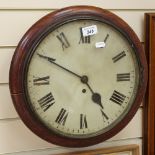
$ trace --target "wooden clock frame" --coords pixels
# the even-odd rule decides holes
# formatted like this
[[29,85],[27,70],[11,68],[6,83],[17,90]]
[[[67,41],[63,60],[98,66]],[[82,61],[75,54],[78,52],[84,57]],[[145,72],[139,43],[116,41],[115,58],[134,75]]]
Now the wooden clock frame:
[[144,107],[144,136],[143,134],[144,140],[144,155],[154,155],[155,153],[155,13],[146,13],[145,16],[145,49],[148,62],[148,69],[149,73],[148,74],[148,85],[146,93],[146,97]]
[[[59,10],[49,14],[43,18],[33,25],[23,37],[17,47],[11,63],[10,74],[10,90],[14,105],[19,115],[25,124],[36,134],[47,141],[58,145],[70,147],[84,147],[88,146],[93,145],[106,140],[111,137],[117,133],[126,126],[128,122],[132,119],[138,109],[140,104],[142,100],[142,96],[144,95],[147,81],[147,66],[145,57],[143,49],[141,44],[139,40],[133,31],[122,19],[106,10],[101,9],[96,7],[84,6],[77,6],[73,7],[70,7]],[[93,137],[83,139],[79,138],[68,138],[57,134],[51,131],[41,123],[39,119],[34,114],[29,105],[26,96],[25,85],[25,81],[26,81],[25,77],[27,70],[27,66],[31,57],[33,54],[34,50],[42,39],[52,30],[68,21],[78,20],[78,19],[82,20],[83,19],[88,19],[97,20],[103,22],[105,22],[110,25],[114,27],[124,35],[128,40],[131,45],[135,50],[135,54],[137,58],[139,65],[140,80],[139,82],[137,94],[135,98],[134,102],[129,111],[123,119],[114,127],[108,131],[100,135]]]

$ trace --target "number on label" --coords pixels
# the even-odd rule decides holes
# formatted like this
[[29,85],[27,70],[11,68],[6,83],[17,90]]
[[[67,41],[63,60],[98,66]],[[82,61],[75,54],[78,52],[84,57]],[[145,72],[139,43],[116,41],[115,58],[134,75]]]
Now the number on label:
[[45,113],[46,109],[47,110],[55,103],[54,98],[51,92],[49,93],[40,99],[38,101],[39,104]]
[[83,36],[88,36],[97,34],[97,26],[95,25],[91,25],[93,26],[84,27],[82,28],[82,32]]
[[115,90],[114,91],[110,99],[110,100],[119,105],[123,105],[122,104],[124,101],[126,97],[126,96],[119,92]]
[[126,56],[126,55],[125,51],[124,51],[120,53],[114,57],[112,59],[114,63],[121,59],[122,58]]
[[118,82],[125,81],[130,81],[130,73],[120,73],[122,74],[117,74],[117,80]]
[[68,112],[63,108],[62,108],[59,113],[55,121],[55,122],[64,126],[66,122],[66,120],[68,116]]
[[80,114],[80,129],[87,128],[88,128],[86,117],[86,115],[82,114]]
[[33,80],[33,84],[38,86],[43,85],[48,85],[49,83],[49,78],[51,77],[48,76],[44,76],[46,77],[33,77],[34,79]]
[[82,31],[82,26],[80,29],[80,38],[79,45],[80,43],[84,44],[88,43],[89,45],[90,41],[90,36],[85,36],[84,38]]
[[58,35],[57,36],[58,39],[61,43],[63,51],[64,49],[70,47],[70,45],[64,33],[62,32]]

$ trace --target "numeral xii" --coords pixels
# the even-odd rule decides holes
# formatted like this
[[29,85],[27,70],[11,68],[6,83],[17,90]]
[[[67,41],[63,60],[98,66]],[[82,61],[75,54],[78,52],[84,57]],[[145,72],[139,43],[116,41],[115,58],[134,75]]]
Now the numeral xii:
[[90,36],[84,36],[86,37],[83,36],[82,27],[80,29],[80,39],[79,44],[82,43],[83,44],[87,44],[85,43],[89,44],[90,42]]

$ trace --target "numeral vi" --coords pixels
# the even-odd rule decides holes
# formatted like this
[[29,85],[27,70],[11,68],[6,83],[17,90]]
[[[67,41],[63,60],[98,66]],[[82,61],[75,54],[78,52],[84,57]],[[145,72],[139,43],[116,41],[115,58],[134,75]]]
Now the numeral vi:
[[88,128],[87,122],[86,115],[82,114],[80,114],[80,129],[87,128]]

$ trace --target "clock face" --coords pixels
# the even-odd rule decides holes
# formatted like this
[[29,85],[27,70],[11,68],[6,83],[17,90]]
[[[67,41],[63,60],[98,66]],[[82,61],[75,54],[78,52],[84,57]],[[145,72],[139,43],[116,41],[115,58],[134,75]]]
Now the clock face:
[[[43,38],[33,51],[33,55],[29,58],[29,62],[27,67],[25,87],[27,100],[32,110],[40,121],[48,128],[56,133],[67,137],[76,138],[87,138],[102,134],[108,131],[121,121],[129,111],[135,99],[139,83],[139,69],[138,62],[133,45],[130,42],[118,29],[106,23],[93,20],[88,20],[78,20],[67,22],[54,28],[51,32],[44,36]],[[96,33],[84,36],[85,29],[90,31],[94,31]]]
[[131,28],[125,22],[115,15],[106,10],[89,6],[72,6],[52,12],[38,21],[28,30],[19,43],[11,62],[9,86],[14,105],[19,115],[28,128],[40,137],[47,141],[57,145],[68,147],[83,147],[93,145],[106,140],[117,134],[120,130],[124,128],[133,117],[138,109],[144,95],[147,82],[147,65],[144,51],[138,38]]

